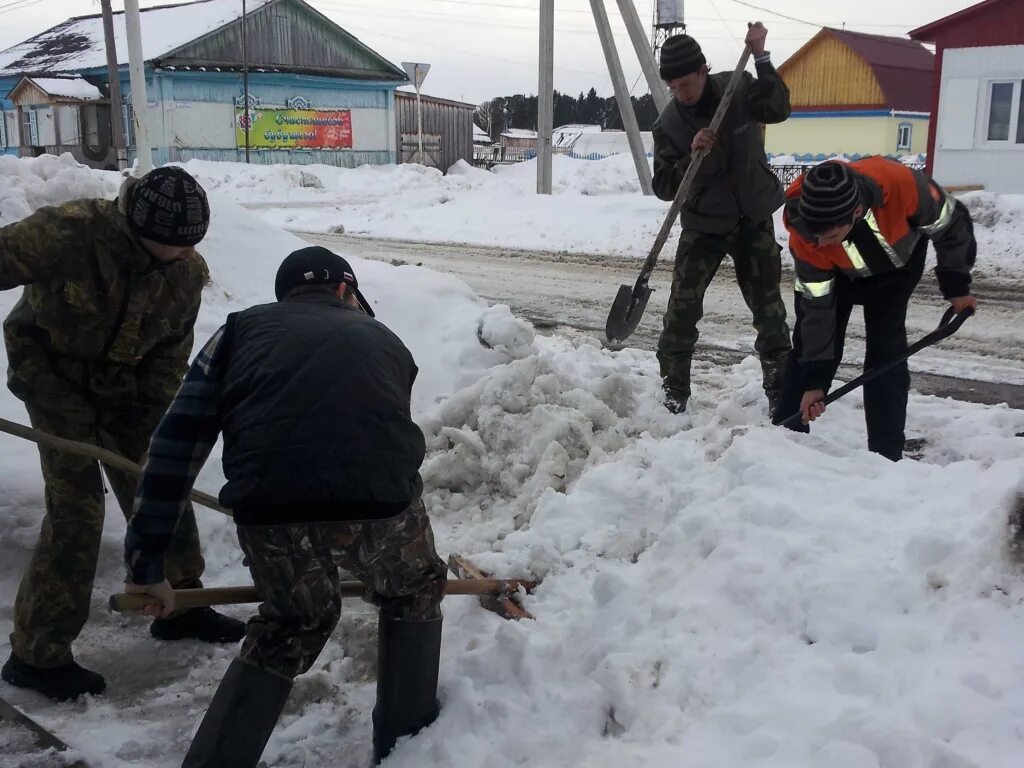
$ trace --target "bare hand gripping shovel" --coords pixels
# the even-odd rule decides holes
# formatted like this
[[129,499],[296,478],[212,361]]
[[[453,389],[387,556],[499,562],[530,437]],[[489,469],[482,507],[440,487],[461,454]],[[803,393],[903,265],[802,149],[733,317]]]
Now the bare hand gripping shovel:
[[[828,405],[903,362],[916,353],[950,336],[958,330],[968,318],[974,314],[974,310],[969,308],[957,313],[951,306],[944,314],[935,330],[929,333],[908,347],[906,351],[866,371],[839,388],[831,392],[825,397],[823,402]],[[802,413],[798,411],[777,424],[781,426],[795,426],[800,422]]]
[[[711,149],[702,149],[694,153],[667,214],[649,254],[633,287],[621,285],[611,308],[606,324],[606,335],[609,342],[623,341],[633,333],[639,324],[653,290],[648,284],[662,249],[689,193],[699,169]],[[708,128],[717,134],[750,57],[751,49],[747,45],[742,54]]]

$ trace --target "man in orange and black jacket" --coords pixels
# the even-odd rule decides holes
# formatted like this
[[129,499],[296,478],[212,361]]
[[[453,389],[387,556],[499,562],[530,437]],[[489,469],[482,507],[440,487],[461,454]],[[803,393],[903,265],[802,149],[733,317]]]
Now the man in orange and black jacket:
[[[841,360],[847,324],[854,304],[863,305],[866,336],[865,371],[907,350],[905,321],[908,302],[923,273],[929,239],[937,252],[936,274],[940,290],[956,311],[976,308],[976,298],[970,295],[971,273],[977,250],[968,209],[923,174],[891,160],[873,156],[850,163],[830,161],[818,165],[793,182],[787,191],[784,218],[796,272],[796,321],[784,389],[774,420],[777,425],[799,410],[802,420],[791,428],[802,431],[825,411],[824,398]],[[869,449],[894,461],[902,459],[909,379],[907,362],[863,385]]]

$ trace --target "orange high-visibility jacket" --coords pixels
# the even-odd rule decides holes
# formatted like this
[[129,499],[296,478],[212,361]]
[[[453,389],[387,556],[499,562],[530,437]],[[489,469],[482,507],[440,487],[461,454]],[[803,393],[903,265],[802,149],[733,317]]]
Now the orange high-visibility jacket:
[[803,354],[801,362],[805,370],[805,389],[827,388],[834,361],[836,318],[833,290],[836,279],[862,279],[904,268],[910,260],[922,237],[930,239],[937,253],[936,275],[944,298],[968,295],[976,249],[971,220],[966,208],[925,175],[898,162],[880,157],[870,157],[849,163],[859,188],[865,213],[843,243],[819,246],[798,213],[803,176],[796,179],[787,190],[783,220],[789,234],[789,246],[795,262],[797,301],[801,302]]

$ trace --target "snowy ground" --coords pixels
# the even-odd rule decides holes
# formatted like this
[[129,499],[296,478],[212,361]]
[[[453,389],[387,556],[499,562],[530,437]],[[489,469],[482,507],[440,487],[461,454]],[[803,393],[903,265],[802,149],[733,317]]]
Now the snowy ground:
[[[1018,768],[1024,748],[1024,577],[1007,552],[1006,516],[1015,494],[1024,489],[1024,412],[913,395],[909,433],[926,441],[917,460],[893,465],[865,451],[860,398],[852,396],[837,403],[810,437],[768,426],[756,362],[697,370],[692,413],[670,417],[657,402],[658,378],[649,352],[603,350],[595,338],[540,337],[501,307],[488,308],[462,282],[423,269],[355,260],[354,266],[381,319],[406,340],[421,367],[414,408],[431,450],[422,470],[441,554],[459,550],[500,574],[539,577],[543,584],[526,602],[537,622],[503,622],[468,598],[447,599],[441,682],[442,713],[435,725],[397,747],[387,766],[559,767],[695,766],[713,768]],[[108,614],[104,597],[119,587],[122,522],[113,508],[105,528],[92,617],[76,649],[80,661],[108,676],[107,695],[64,705],[0,684],[0,694],[58,733],[94,766],[177,766],[233,650],[189,643],[159,644],[148,638],[145,619]],[[269,766],[368,765],[375,648],[372,614],[353,601],[313,671],[300,679],[263,758]],[[231,310],[269,298],[272,271],[298,240],[215,196],[213,230],[202,248],[214,272],[197,335],[204,339]],[[9,632],[14,592],[37,533],[43,498],[35,450],[13,437],[0,439],[0,638]],[[247,582],[228,519],[200,510],[210,586]],[[36,186],[32,206],[61,198],[86,175],[99,192],[111,179],[63,168],[64,176]],[[0,728],[0,766],[61,765],[55,757],[27,757]],[[49,161],[0,167],[0,193],[13,188],[13,172],[54,172]],[[24,420],[21,404],[2,392],[0,416]],[[197,485],[215,491],[222,476],[214,461]],[[0,295],[0,310],[7,311],[17,295]]]
[[[640,194],[631,157],[621,155],[595,161],[578,160],[557,154],[553,159],[553,196],[536,196],[536,161],[496,167],[492,173],[459,162],[448,174],[415,165],[339,169],[325,166],[247,166],[240,164],[192,161],[185,165],[206,185],[258,211],[266,221],[296,231],[337,232],[368,237],[431,242],[452,242],[527,250],[620,255],[645,258],[667,211],[669,204]],[[1024,196],[1001,196],[974,191],[961,196],[974,215],[979,248],[977,275],[985,279],[1024,280]],[[780,213],[776,213],[776,231],[781,243],[787,242]],[[673,244],[678,238],[678,229],[668,239]]]

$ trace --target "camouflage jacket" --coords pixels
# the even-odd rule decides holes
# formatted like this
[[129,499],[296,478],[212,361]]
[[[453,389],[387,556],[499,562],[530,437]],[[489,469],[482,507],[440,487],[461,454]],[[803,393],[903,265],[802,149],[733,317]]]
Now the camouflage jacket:
[[8,386],[21,399],[75,420],[77,410],[85,419],[96,408],[111,408],[139,418],[141,409],[151,427],[175,394],[187,365],[193,342],[193,330],[208,272],[201,255],[168,265],[151,258],[128,228],[120,201],[89,199],[41,209],[29,217],[0,229],[0,290],[25,285],[23,295],[3,324],[9,363]]

